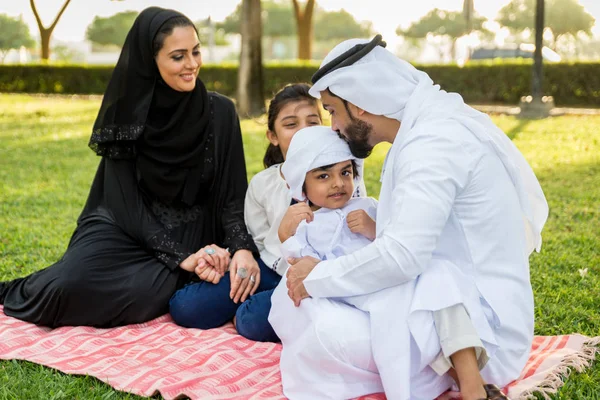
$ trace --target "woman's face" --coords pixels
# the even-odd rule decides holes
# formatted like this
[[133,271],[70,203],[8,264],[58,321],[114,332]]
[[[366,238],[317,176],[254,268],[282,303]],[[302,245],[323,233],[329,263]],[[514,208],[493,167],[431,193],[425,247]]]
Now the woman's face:
[[279,147],[285,159],[293,135],[300,129],[310,126],[322,124],[317,103],[312,104],[307,100],[301,100],[299,101],[293,101],[285,105],[278,114],[274,126],[275,132],[267,131],[267,137],[272,144]]
[[185,27],[176,27],[171,34],[165,38],[162,48],[158,53],[155,58],[158,69],[164,82],[174,90],[182,92],[192,91],[195,87],[199,69],[202,64],[200,49],[200,44],[195,29],[189,25]]

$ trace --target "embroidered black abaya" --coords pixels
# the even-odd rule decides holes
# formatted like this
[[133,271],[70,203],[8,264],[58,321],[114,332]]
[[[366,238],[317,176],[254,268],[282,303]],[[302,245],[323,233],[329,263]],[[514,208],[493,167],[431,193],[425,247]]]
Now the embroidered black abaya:
[[230,250],[231,254],[240,249],[257,250],[244,224],[243,205],[247,181],[239,122],[233,103],[222,95],[207,91],[199,78],[192,92],[176,92],[162,81],[153,57],[152,42],[160,27],[168,20],[182,15],[174,11],[151,7],[140,14],[129,33],[103,99],[89,146],[102,157],[87,200],[65,254],[54,264],[31,275],[0,284],[0,297],[7,315],[45,326],[83,325],[105,327],[144,322],[167,312],[169,297],[191,277],[178,266],[185,258],[205,245],[214,243]]

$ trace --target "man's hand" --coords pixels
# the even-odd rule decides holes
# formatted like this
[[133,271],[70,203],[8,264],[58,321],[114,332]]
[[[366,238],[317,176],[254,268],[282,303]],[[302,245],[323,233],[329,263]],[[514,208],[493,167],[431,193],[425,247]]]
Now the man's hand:
[[363,210],[356,210],[349,213],[346,218],[347,224],[351,231],[351,232],[360,234],[364,236],[370,240],[374,240],[376,236],[376,222]]
[[304,220],[310,223],[313,219],[313,213],[309,205],[305,202],[300,202],[289,207],[283,217],[279,227],[278,234],[281,243],[284,243],[286,240],[295,235],[298,225]]
[[298,258],[291,258],[287,260],[290,265],[286,274],[287,280],[288,295],[293,300],[296,307],[298,307],[303,299],[309,297],[303,282],[305,279],[321,260],[309,256],[306,257]]

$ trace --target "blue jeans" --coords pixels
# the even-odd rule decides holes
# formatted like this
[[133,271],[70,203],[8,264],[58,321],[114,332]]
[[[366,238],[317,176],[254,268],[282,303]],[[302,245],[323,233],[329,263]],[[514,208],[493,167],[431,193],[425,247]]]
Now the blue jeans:
[[225,274],[217,285],[203,281],[189,283],[172,296],[169,303],[171,316],[178,325],[191,328],[208,329],[219,327],[232,320],[236,315],[236,325],[239,333],[243,336],[252,340],[278,342],[279,340],[268,322],[268,317],[271,304],[270,299],[272,292],[282,278],[276,272],[266,266],[261,259],[257,259],[261,274],[260,284],[255,294],[242,303],[235,304],[229,296],[231,284],[229,274]]
[[271,306],[271,297],[275,288],[263,291],[252,296],[240,305],[236,313],[236,327],[239,334],[251,340],[263,342],[280,342],[280,340],[269,323],[268,318]]

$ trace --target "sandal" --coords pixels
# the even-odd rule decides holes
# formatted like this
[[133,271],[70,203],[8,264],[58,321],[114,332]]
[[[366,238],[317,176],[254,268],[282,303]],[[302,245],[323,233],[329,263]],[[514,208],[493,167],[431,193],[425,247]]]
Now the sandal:
[[486,398],[480,400],[510,400],[496,385],[490,384],[486,384],[484,385],[484,389],[486,392]]

